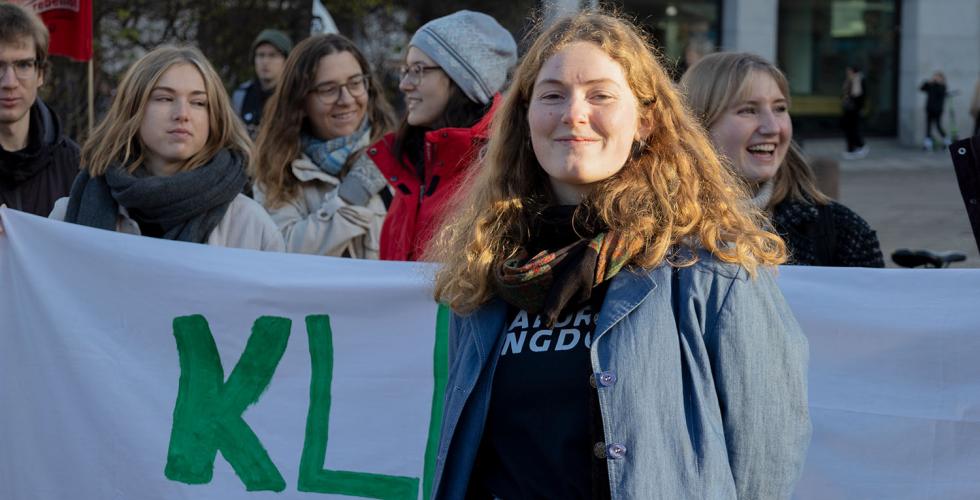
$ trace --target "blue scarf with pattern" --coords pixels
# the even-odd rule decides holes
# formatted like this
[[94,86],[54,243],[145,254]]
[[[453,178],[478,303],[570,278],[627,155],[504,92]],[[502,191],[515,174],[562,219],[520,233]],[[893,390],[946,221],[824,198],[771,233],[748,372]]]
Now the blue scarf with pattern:
[[301,138],[303,152],[324,172],[333,176],[338,176],[351,153],[369,145],[371,128],[369,120],[365,117],[364,121],[352,135],[326,140],[322,140],[311,136],[304,133]]

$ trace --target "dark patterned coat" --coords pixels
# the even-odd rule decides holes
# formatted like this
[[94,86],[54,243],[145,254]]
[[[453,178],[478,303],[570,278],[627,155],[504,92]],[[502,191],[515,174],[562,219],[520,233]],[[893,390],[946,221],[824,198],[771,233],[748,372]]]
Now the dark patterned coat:
[[774,207],[772,215],[773,223],[777,232],[785,239],[790,255],[789,264],[819,266],[846,267],[884,267],[884,261],[876,234],[866,221],[845,206],[835,202],[825,205],[818,205],[796,200],[787,199]]

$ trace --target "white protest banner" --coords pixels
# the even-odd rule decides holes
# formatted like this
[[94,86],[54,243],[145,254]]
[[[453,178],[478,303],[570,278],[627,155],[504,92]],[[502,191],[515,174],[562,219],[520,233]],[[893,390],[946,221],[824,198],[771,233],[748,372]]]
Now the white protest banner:
[[357,261],[207,247],[131,236],[55,222],[0,209],[5,232],[0,241],[0,499],[309,498],[309,493],[340,494],[373,498],[416,499],[429,489],[438,430],[441,407],[445,362],[445,330],[437,336],[437,308],[425,286],[424,268],[408,264]]
[[809,393],[810,414],[814,430],[803,476],[798,484],[795,498],[802,500],[859,500],[874,499],[905,500],[939,499],[974,500],[980,498],[980,269],[913,270],[782,267],[779,284],[807,336],[810,348]]
[[[0,498],[130,499],[135,498],[428,498],[445,367],[445,312],[433,304],[427,278],[430,267],[214,248],[130,236],[58,223],[0,208],[5,234],[0,235]],[[810,398],[814,435],[796,499],[980,498],[980,292],[979,270],[922,271],[831,269],[783,267],[778,281],[811,342]]]

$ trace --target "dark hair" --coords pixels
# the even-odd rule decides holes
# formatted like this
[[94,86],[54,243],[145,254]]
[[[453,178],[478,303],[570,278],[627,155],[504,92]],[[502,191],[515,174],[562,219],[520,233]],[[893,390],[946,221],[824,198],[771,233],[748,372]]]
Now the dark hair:
[[[371,125],[370,143],[374,143],[394,126],[392,110],[371,70],[371,66],[356,45],[350,39],[338,34],[324,34],[310,37],[299,43],[290,53],[286,60],[279,84],[267,103],[257,138],[257,154],[249,172],[266,193],[266,206],[276,207],[298,195],[299,180],[294,177],[290,165],[301,153],[301,132],[309,127],[305,111],[306,97],[313,88],[318,63],[325,56],[338,53],[348,52],[356,59],[363,73],[368,76],[368,104],[367,115]],[[341,173],[345,172],[363,151],[356,151],[349,156]]]
[[0,6],[0,42],[8,44],[19,42],[21,37],[29,37],[33,40],[39,68],[43,68],[48,58],[49,31],[38,16],[31,10],[16,4],[4,2]]
[[[450,94],[445,108],[438,122],[442,128],[470,128],[477,124],[492,107],[493,101],[483,104],[474,101],[468,98],[462,90],[454,81],[450,80]],[[423,161],[422,153],[424,142],[424,134],[431,129],[424,127],[407,124],[407,114],[402,119],[397,130],[392,151],[398,161],[408,168],[421,168]],[[404,165],[405,155],[413,165]]]

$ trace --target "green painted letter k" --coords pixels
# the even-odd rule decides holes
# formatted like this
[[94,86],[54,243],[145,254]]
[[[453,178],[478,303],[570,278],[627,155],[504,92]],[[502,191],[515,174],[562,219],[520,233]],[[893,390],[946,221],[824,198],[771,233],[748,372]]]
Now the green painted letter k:
[[189,484],[205,484],[211,481],[216,453],[220,450],[249,491],[269,490],[278,492],[285,489],[285,482],[256,435],[242,417],[247,407],[255,403],[267,387],[285,350],[291,327],[290,319],[275,317],[261,317],[256,320],[244,351],[226,382],[215,342],[205,318],[199,315],[174,318],[173,329],[177,344],[181,373],[165,472],[166,478]]

